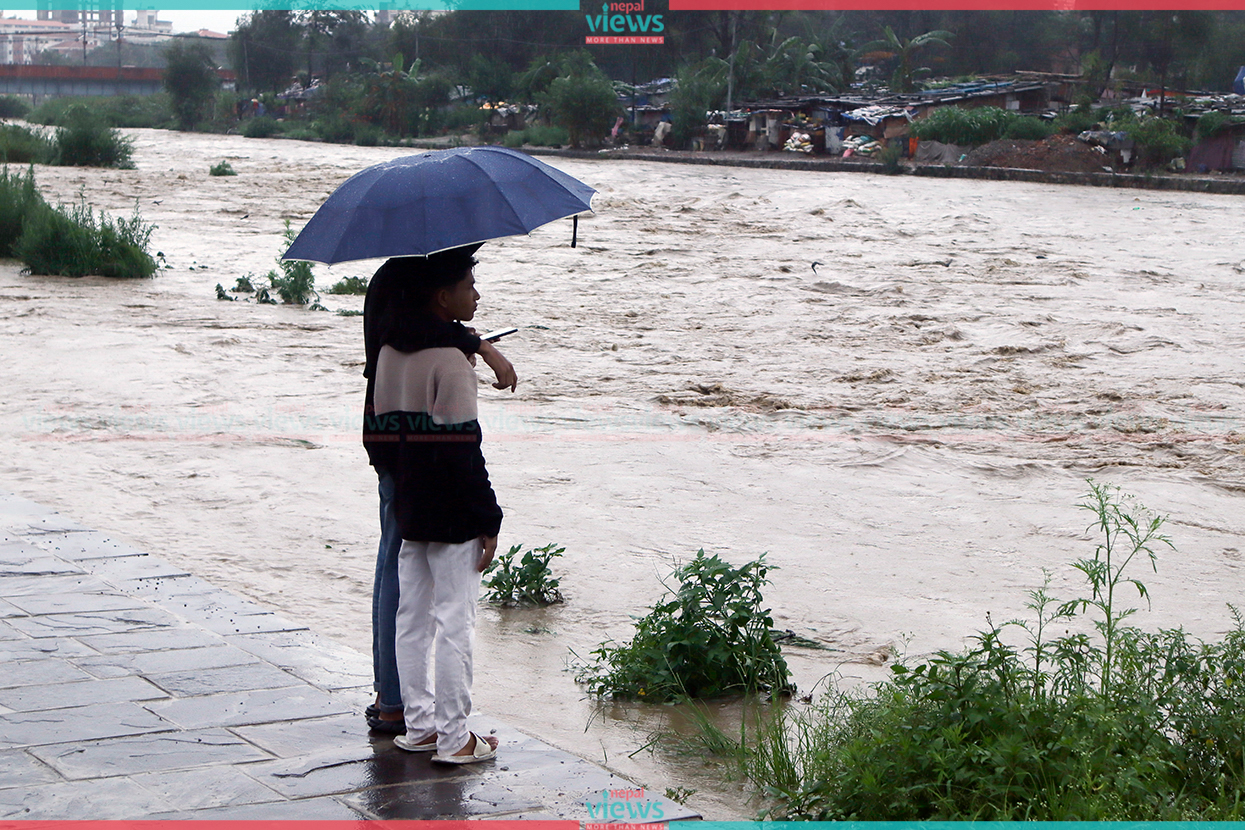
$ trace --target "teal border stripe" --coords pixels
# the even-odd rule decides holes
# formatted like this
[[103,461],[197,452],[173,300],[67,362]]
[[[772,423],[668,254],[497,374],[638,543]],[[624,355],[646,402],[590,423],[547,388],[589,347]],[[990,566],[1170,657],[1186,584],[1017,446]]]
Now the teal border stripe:
[[[147,6],[156,6],[161,10],[238,10],[242,13],[255,10],[342,10],[377,11],[378,2],[343,2],[339,0],[252,0],[147,0]],[[430,10],[489,11],[508,10],[555,11],[579,11],[579,0],[394,0],[384,5],[386,9],[393,12]],[[123,5],[127,11],[140,5],[133,0],[121,3],[84,3],[73,0],[10,0],[6,5],[12,10],[74,10],[118,7]]]
[[[668,823],[668,830],[1241,830],[1242,826],[1239,822],[1127,822],[1096,822],[1076,821],[1054,822],[1011,822],[993,821],[971,822],[938,821],[886,822],[799,822],[699,821],[673,821]],[[607,825],[593,825],[601,828]],[[628,825],[633,828],[639,825]]]

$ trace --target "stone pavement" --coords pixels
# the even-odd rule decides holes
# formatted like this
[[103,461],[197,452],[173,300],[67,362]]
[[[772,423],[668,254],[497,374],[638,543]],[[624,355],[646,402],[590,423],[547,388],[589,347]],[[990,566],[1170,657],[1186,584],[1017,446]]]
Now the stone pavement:
[[[548,745],[487,716],[472,716],[471,728],[500,738],[499,757],[483,764],[444,768],[430,763],[428,755],[403,753],[386,737],[369,737],[360,712],[372,698],[370,659],[148,555],[20,497],[0,493],[0,819],[209,819],[298,820],[518,818],[592,820],[585,803],[601,803],[602,791],[636,786],[592,763]],[[700,817],[674,802],[650,796],[649,815],[666,821]]]

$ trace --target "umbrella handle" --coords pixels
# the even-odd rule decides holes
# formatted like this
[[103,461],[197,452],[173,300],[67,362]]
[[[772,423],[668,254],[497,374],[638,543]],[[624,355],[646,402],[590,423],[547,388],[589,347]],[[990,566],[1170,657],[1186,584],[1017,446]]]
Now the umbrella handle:
[[573,216],[573,230],[571,246],[572,248],[576,248],[577,238],[578,215]]

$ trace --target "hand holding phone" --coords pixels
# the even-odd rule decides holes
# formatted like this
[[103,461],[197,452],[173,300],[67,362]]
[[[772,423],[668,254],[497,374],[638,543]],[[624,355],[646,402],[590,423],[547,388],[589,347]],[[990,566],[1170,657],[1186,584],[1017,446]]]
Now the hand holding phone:
[[494,342],[510,334],[516,333],[518,331],[517,327],[510,327],[493,331],[481,336],[481,339],[485,341]]

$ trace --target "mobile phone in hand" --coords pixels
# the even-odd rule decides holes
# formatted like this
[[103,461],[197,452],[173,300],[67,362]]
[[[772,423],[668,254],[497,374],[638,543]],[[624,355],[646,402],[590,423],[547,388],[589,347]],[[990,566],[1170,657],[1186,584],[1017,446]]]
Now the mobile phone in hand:
[[511,327],[493,331],[486,334],[481,337],[482,340],[491,342],[495,342],[503,337],[517,332],[518,331],[517,327]]

